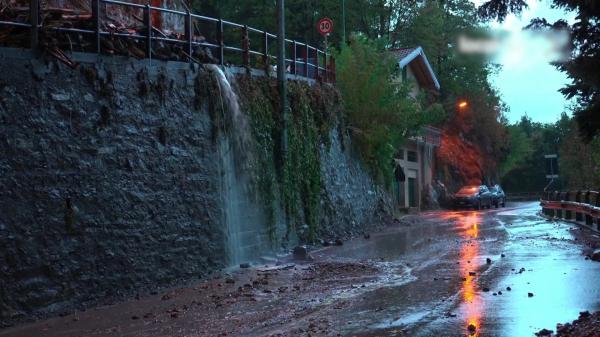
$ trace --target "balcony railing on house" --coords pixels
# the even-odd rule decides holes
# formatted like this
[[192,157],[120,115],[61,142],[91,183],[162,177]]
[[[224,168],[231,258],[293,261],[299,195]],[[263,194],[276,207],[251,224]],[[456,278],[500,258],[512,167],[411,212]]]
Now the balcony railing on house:
[[[204,63],[229,64],[255,68],[264,68],[268,73],[277,62],[276,51],[276,35],[255,28],[221,19],[194,14],[188,10],[183,11],[116,0],[89,0],[91,12],[69,10],[64,8],[40,8],[40,0],[30,0],[30,6],[0,11],[0,45],[23,47],[29,47],[34,50],[43,49],[65,62],[69,60],[63,49],[104,54],[124,54],[138,58],[170,60]],[[335,60],[327,51],[295,40],[285,39],[286,57],[286,71],[291,74],[329,83],[335,82]],[[157,17],[171,15],[183,23],[181,31],[163,31],[153,23]],[[113,9],[117,8],[142,26],[134,28],[125,27],[106,15],[107,7]],[[16,40],[14,36],[19,36],[21,40]],[[58,43],[64,48],[56,48]],[[13,13],[12,17],[6,13]]]
[[437,128],[432,126],[426,125],[421,128],[419,135],[410,137],[413,140],[419,143],[423,143],[427,145],[435,147],[439,147],[441,142],[441,130]]

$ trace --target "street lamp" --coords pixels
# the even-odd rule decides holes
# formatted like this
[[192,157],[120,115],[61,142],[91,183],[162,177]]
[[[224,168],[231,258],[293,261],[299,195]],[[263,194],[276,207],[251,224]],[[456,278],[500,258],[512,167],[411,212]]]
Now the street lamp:
[[464,109],[468,107],[468,102],[465,100],[461,100],[460,102],[459,100],[458,106],[460,109]]

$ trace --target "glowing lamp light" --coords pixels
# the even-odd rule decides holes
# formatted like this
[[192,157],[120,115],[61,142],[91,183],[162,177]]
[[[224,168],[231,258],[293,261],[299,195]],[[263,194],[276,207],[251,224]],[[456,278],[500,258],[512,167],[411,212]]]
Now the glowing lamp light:
[[458,103],[458,107],[462,109],[466,108],[468,106],[468,102],[466,101],[461,101]]

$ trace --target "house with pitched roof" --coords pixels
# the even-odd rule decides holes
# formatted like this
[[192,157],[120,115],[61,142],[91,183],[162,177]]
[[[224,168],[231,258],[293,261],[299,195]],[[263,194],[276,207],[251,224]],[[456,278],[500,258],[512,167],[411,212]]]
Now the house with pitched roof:
[[[394,197],[397,207],[401,209],[418,210],[433,202],[433,195],[432,182],[434,169],[435,151],[439,147],[441,134],[440,130],[432,126],[426,126],[415,136],[410,137],[397,152],[394,162],[395,166]],[[391,52],[397,61],[398,73],[394,80],[400,85],[409,85],[409,94],[416,99],[422,93],[427,93],[435,95],[439,94],[440,85],[422,47],[415,47],[392,50]]]

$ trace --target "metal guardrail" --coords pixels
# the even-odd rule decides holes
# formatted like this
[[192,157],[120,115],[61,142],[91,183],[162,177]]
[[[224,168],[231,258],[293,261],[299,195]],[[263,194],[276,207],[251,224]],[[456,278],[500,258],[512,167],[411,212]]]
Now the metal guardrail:
[[506,196],[506,200],[511,201],[531,201],[540,200],[542,195],[542,192],[513,192],[511,193],[507,193]]
[[585,225],[596,231],[600,231],[600,192],[594,191],[554,191],[552,192],[546,192],[542,195],[541,204],[543,214],[550,217],[563,219],[577,222]]
[[[152,45],[157,42],[164,42],[183,46],[191,63],[194,47],[206,47],[216,52],[217,63],[223,66],[226,62],[224,52],[233,52],[242,54],[242,66],[250,66],[250,55],[262,57],[266,69],[273,61],[277,61],[277,56],[269,54],[270,41],[278,39],[276,35],[258,29],[221,19],[194,14],[188,10],[184,12],[170,9],[115,0],[91,0],[92,18],[94,29],[83,29],[68,27],[46,27],[40,19],[43,10],[40,6],[40,0],[31,0],[29,10],[29,22],[0,21],[0,26],[8,26],[26,28],[30,29],[30,46],[34,51],[40,47],[40,29],[46,29],[58,32],[85,34],[93,36],[93,52],[102,53],[102,39],[115,36],[143,41],[145,57],[151,60],[153,52]],[[286,64],[291,74],[329,83],[335,82],[335,60],[331,54],[310,45],[293,40],[285,39],[286,50],[291,50],[291,58],[286,58]],[[106,31],[102,29],[103,4],[143,10],[143,19],[145,30],[145,35],[118,33]],[[162,34],[157,34],[157,30],[152,24],[152,18],[155,13],[170,14],[183,17],[185,24],[183,38],[170,38]],[[215,25],[216,39],[213,43],[206,41],[196,41],[194,34],[194,22],[210,23]],[[240,44],[236,46],[224,44],[225,29],[227,26],[239,31]],[[260,42],[261,50],[251,49],[249,33],[261,35]]]

